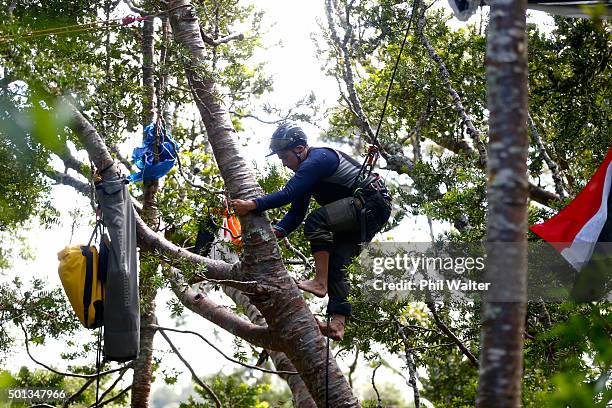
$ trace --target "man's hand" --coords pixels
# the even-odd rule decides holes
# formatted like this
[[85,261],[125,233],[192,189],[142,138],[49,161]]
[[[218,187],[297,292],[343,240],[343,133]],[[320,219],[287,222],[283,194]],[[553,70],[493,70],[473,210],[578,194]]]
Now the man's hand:
[[235,199],[230,201],[235,211],[239,216],[243,216],[247,214],[251,211],[256,209],[257,208],[256,203],[254,200],[247,200]]
[[279,238],[283,238],[283,234],[280,230],[273,228],[273,231],[276,237]]

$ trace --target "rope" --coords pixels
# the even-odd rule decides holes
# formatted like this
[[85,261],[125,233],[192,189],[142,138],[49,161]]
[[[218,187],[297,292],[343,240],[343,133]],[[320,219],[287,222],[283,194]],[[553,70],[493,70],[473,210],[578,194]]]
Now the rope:
[[[147,19],[149,17],[141,17],[127,16],[127,17],[105,20],[100,20],[88,23],[72,25],[63,27],[31,31],[31,32],[23,36],[14,35],[0,38],[0,43],[6,42],[20,38],[24,39],[28,39],[56,35],[97,30],[108,28],[114,28],[126,26],[135,22]],[[112,23],[116,21],[118,23]],[[104,25],[98,25],[100,24],[106,24]]]
[[96,365],[96,392],[95,407],[98,407],[99,399],[100,380],[101,358],[101,334],[102,330],[101,326],[98,330],[97,341]]
[[388,86],[384,102],[383,107],[374,137],[368,149],[366,156],[357,176],[356,176],[351,189],[355,191],[354,195],[358,193],[359,187],[356,190],[357,185],[370,176],[378,158],[380,143],[378,142],[378,138],[384,117],[385,117],[388,102],[399,64],[412,24],[416,8],[417,1],[415,0],[412,9],[408,25],[398,54],[394,66],[391,79]]
[[329,408],[329,365],[330,343],[330,315],[331,314],[327,313],[327,328],[326,351],[326,362],[325,383],[326,387],[325,394],[325,398],[326,408]]
[[114,28],[126,26],[136,22],[143,21],[150,18],[155,18],[161,15],[166,14],[178,9],[192,6],[189,4],[185,4],[166,10],[154,14],[138,17],[131,15],[112,19],[98,20],[92,22],[38,30],[34,30],[23,36],[19,35],[13,35],[2,37],[0,37],[0,43],[6,42],[20,38],[27,39],[55,35],[96,30],[107,28]]
[[378,141],[378,137],[386,111],[388,101],[392,87],[396,74],[403,50],[407,41],[407,38],[409,34],[413,20],[415,12],[417,1],[414,1],[408,25],[397,57],[395,63],[392,75],[386,94],[383,107],[376,131],[374,139],[373,144],[379,145]]

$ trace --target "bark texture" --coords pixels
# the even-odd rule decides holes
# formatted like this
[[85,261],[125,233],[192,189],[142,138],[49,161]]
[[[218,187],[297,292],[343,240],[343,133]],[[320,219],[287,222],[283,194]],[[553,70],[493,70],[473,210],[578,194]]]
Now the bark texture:
[[[283,374],[281,376],[288,384],[292,393],[293,399],[293,403],[296,408],[314,408],[316,405],[300,375],[289,375]],[[224,292],[238,305],[242,306],[247,316],[252,323],[259,325],[265,325],[265,319],[257,309],[244,294],[235,288],[225,287]],[[267,351],[276,369],[280,371],[296,371],[294,366],[284,353],[278,351],[268,350]]]
[[[171,268],[165,275],[170,281],[172,290],[183,305],[195,313],[200,315],[215,324],[232,334],[246,340],[255,346],[264,347],[278,350],[279,346],[275,340],[276,338],[269,330],[265,322],[255,323],[250,323],[237,315],[231,312],[226,308],[213,302],[205,293],[198,292],[194,290],[184,281],[179,270],[175,268]],[[237,291],[236,289],[230,288],[232,290]]]
[[491,3],[490,21],[487,45],[487,71],[488,105],[490,113],[488,176],[488,224],[487,228],[488,280],[493,283],[483,306],[482,318],[479,384],[476,406],[481,407],[512,408],[521,406],[521,382],[523,366],[523,338],[526,302],[527,249],[526,239],[529,186],[527,175],[527,69],[526,0],[499,0]]
[[[317,326],[314,318],[297,287],[284,268],[279,249],[268,219],[265,215],[248,214],[240,219],[243,230],[243,243],[242,269],[245,280],[258,282],[265,290],[249,294],[249,298],[265,318],[269,328],[278,335],[284,351],[301,376],[318,406],[325,406],[326,383],[324,374],[326,365],[326,343]],[[194,98],[203,120],[212,149],[228,191],[233,198],[251,199],[263,194],[246,162],[239,152],[234,137],[234,131],[227,110],[222,104],[222,99],[211,74],[205,66],[207,58],[196,14],[188,1],[169,1],[170,21],[176,41],[188,50],[189,60],[185,65],[186,73]],[[329,405],[335,407],[354,407],[359,405],[335,361],[331,359],[329,363]]]

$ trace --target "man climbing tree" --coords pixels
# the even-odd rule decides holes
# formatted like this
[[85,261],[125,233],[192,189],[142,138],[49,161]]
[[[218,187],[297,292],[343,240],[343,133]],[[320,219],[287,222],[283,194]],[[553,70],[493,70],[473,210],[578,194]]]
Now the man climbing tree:
[[375,234],[380,231],[389,218],[391,209],[391,199],[383,182],[376,173],[365,176],[364,180],[360,179],[361,165],[348,155],[330,148],[309,147],[304,131],[295,123],[283,123],[272,135],[269,156],[276,154],[284,165],[296,173],[282,190],[253,200],[233,199],[232,204],[240,216],[252,211],[261,212],[291,203],[291,209],[274,228],[275,235],[281,239],[296,229],[304,219],[312,196],[322,206],[309,214],[305,221],[304,232],[310,243],[315,263],[316,274],[313,280],[302,281],[297,284],[299,288],[322,298],[329,292],[327,314],[332,316],[329,324],[318,321],[322,333],[335,340],[341,340],[344,334],[345,320],[351,313],[351,306],[347,299],[349,291],[343,270],[359,252],[359,243],[370,241]]

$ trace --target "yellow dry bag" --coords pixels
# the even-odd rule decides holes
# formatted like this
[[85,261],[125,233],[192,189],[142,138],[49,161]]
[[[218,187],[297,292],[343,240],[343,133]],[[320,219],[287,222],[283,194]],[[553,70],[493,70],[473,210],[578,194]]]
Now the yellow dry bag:
[[58,258],[60,262],[58,270],[61,281],[68,298],[78,318],[85,327],[91,329],[99,327],[103,325],[103,310],[104,288],[103,280],[99,275],[99,256],[98,251],[95,246],[68,246],[58,253]]

